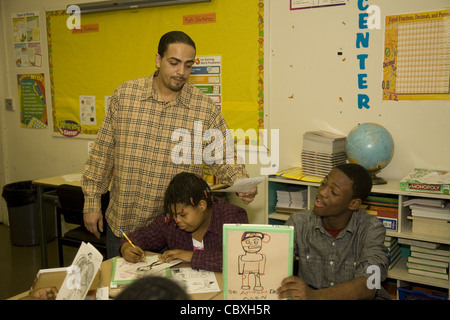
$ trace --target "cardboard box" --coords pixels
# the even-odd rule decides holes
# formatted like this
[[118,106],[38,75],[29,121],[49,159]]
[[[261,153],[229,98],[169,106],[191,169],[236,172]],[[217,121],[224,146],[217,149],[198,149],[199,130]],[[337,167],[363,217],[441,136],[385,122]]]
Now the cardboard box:
[[403,191],[411,191],[424,192],[446,194],[450,194],[450,172],[448,171],[437,170],[427,169],[422,169],[416,168],[400,181],[400,189]]

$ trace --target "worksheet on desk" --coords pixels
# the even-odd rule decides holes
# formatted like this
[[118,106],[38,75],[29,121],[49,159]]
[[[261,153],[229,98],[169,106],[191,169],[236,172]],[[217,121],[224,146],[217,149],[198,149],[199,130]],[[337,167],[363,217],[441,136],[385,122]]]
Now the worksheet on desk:
[[216,278],[214,272],[202,270],[195,270],[191,268],[187,267],[186,268],[171,268],[172,278],[181,284],[184,289],[190,294],[204,293],[213,292],[221,292],[220,288]]
[[170,262],[159,262],[157,254],[152,256],[147,256],[145,261],[134,263],[126,261],[123,257],[117,257],[113,258],[112,264],[111,279],[111,288],[116,288],[117,286],[130,283],[134,280],[142,277],[148,275],[154,275],[156,274],[164,276],[167,269],[173,266],[182,262],[181,260],[177,259],[173,260]]

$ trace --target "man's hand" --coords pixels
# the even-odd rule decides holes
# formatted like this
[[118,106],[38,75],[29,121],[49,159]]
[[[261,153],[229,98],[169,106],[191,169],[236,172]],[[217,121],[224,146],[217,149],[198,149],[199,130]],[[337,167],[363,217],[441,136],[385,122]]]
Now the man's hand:
[[91,213],[84,213],[83,216],[85,226],[88,231],[92,233],[95,237],[99,239],[100,237],[101,232],[103,232],[103,214],[100,212],[93,212]]
[[248,204],[253,201],[255,196],[257,195],[258,191],[257,187],[256,187],[251,190],[247,192],[241,192],[236,193],[239,198],[246,204]]

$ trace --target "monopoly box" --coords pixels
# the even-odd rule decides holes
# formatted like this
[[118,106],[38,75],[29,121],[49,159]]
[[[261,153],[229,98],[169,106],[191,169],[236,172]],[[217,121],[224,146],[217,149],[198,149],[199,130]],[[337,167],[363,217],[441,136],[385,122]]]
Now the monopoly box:
[[446,194],[450,194],[450,171],[435,170],[429,169],[422,169],[416,168],[400,181],[400,189],[403,191],[411,191],[424,192]]

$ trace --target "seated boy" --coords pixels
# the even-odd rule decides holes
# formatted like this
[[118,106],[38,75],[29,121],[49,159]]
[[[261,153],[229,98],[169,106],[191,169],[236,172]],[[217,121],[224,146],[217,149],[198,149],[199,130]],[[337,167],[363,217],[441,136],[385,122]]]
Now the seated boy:
[[120,253],[127,261],[136,262],[143,260],[146,251],[158,252],[167,247],[169,249],[160,256],[160,261],[178,259],[191,263],[191,268],[222,272],[222,231],[224,223],[234,223],[245,224],[249,222],[246,211],[219,198],[212,198],[208,184],[202,179],[191,173],[183,172],[175,176],[170,183],[165,193],[164,206],[166,213],[159,215],[147,226],[135,231],[128,235],[130,239],[136,247],[135,249],[126,239],[121,239]]
[[[289,277],[283,280],[278,292],[280,298],[303,299],[389,299],[389,295],[383,288],[377,289],[375,284],[380,284],[387,277],[388,263],[387,251],[384,245],[385,233],[385,228],[378,218],[370,215],[360,208],[361,204],[368,196],[372,187],[371,177],[363,167],[357,164],[343,164],[331,170],[319,187],[313,210],[293,214],[286,223],[295,227],[295,253],[299,260],[298,276]],[[380,280],[372,282],[373,270],[379,270]]]

